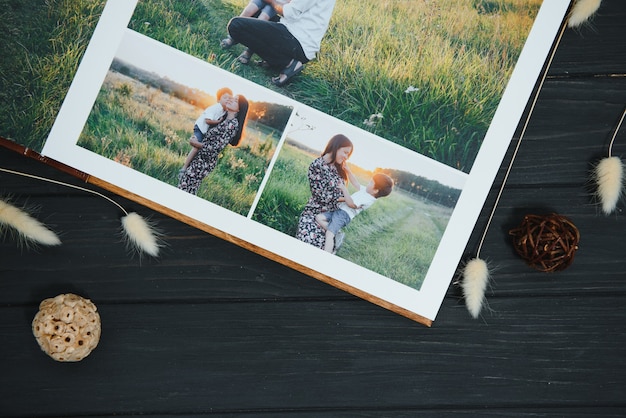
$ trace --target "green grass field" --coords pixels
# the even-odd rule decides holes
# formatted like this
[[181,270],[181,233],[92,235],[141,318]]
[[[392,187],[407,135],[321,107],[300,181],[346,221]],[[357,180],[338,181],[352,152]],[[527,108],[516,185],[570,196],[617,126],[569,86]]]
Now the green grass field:
[[345,230],[346,238],[337,255],[408,286],[419,289],[431,263],[451,214],[452,210],[397,190],[388,197],[378,200],[374,206],[358,215]]
[[13,139],[21,144],[40,151],[50,130],[102,10],[105,1],[81,0],[71,0],[26,1],[0,0],[0,43],[3,47],[3,57],[0,61],[0,135]]
[[[419,152],[467,172],[471,166],[541,0],[442,0],[438,1],[340,0],[337,4],[320,54],[293,83],[280,91],[290,97]],[[1,133],[35,149],[40,148],[50,128],[102,8],[103,1],[75,0],[50,0],[37,7],[6,0],[0,0],[2,30],[0,36],[10,55],[1,64],[2,99]],[[270,88],[268,81],[273,74],[255,66],[238,66],[236,58],[242,47],[226,51],[220,50],[219,41],[226,35],[226,25],[230,18],[239,14],[248,0],[141,0],[128,27]],[[384,116],[370,127],[362,124],[369,116],[379,113]]]
[[[439,1],[343,0],[337,2],[319,57],[308,66],[302,76],[281,92],[311,106],[459,169],[469,171],[539,5],[539,0],[445,0]],[[271,74],[254,66],[239,66],[235,59],[241,51],[241,46],[225,52],[220,49],[219,42],[226,34],[226,25],[230,18],[239,14],[249,0],[207,0],[199,2],[177,2],[170,0],[146,0],[141,2],[131,27],[152,37],[273,89],[268,81]],[[381,113],[384,117],[371,127],[362,124],[370,115]]]

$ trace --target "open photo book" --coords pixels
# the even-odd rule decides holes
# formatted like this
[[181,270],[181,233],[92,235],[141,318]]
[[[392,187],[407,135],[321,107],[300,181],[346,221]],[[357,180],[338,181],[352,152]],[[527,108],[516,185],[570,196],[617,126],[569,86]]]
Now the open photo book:
[[169,1],[165,0],[104,0],[87,10],[75,11],[93,31],[58,110],[44,142],[22,137],[18,128],[8,127],[0,136],[32,148],[45,157],[84,173],[89,182],[131,199],[421,323],[431,326],[450,284],[495,177],[544,68],[571,2],[564,0],[352,0],[332,1],[316,15],[330,17],[321,27],[321,42],[313,57],[304,44],[305,59],[277,66],[269,59],[278,47],[263,45],[260,34],[249,41],[238,28],[252,20],[270,23],[299,34],[308,25],[299,20],[314,8],[315,0],[292,0],[276,10],[266,9],[267,3],[238,0]]

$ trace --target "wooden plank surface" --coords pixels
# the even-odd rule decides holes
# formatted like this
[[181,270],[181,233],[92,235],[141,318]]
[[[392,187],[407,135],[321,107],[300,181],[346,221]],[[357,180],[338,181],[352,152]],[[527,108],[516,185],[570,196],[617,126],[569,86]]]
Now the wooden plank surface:
[[[428,416],[626,416],[626,273],[624,200],[613,215],[604,217],[594,203],[587,183],[590,166],[604,154],[614,125],[626,103],[626,2],[606,0],[591,25],[565,32],[500,200],[481,253],[494,266],[494,276],[487,294],[489,307],[477,321],[468,315],[456,285],[452,284],[436,321],[428,328],[149,209],[103,191],[125,207],[152,218],[165,234],[167,246],[158,260],[129,255],[119,237],[119,209],[106,201],[83,192],[0,173],[0,193],[27,207],[62,236],[63,245],[56,248],[21,249],[8,234],[0,243],[0,364],[4,377],[0,383],[0,416],[45,417],[144,415],[151,416],[401,417]],[[41,299],[68,292],[80,293],[96,302],[104,324],[100,346],[88,357],[77,364],[56,363],[40,352],[29,327]],[[546,275],[527,266],[513,252],[507,231],[521,222],[524,214],[552,211],[568,216],[581,231],[581,243],[573,265],[563,272]],[[91,187],[69,175],[5,149],[0,149],[0,165]],[[474,253],[507,167],[503,166],[466,251]],[[626,155],[626,129],[620,130],[614,150],[617,155]]]
[[[623,351],[621,338],[606,338],[617,331],[616,320],[623,318],[623,297],[583,298],[563,296],[553,297],[495,299],[490,304],[495,313],[487,326],[467,326],[464,309],[447,302],[440,322],[431,331],[364,302],[299,301],[232,303],[160,303],[157,310],[152,303],[100,303],[100,313],[104,322],[102,343],[93,354],[78,364],[57,364],[39,354],[28,329],[15,327],[34,312],[33,306],[5,308],[0,332],[14,336],[2,346],[14,357],[2,367],[13,382],[4,392],[14,408],[29,416],[41,413],[41,406],[22,391],[26,387],[48,400],[62,401],[61,405],[47,405],[48,411],[90,415],[154,412],[186,415],[197,412],[249,410],[247,411],[316,410],[398,409],[427,410],[444,406],[455,409],[553,407],[557,398],[560,407],[615,405],[623,395],[623,377],[612,366],[619,364]],[[593,392],[593,399],[579,395]],[[572,346],[573,338],[581,340]]]

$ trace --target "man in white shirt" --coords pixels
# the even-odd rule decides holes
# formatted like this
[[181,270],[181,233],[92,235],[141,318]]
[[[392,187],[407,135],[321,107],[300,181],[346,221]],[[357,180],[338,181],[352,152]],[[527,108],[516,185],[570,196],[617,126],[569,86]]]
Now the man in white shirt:
[[321,41],[327,30],[336,0],[263,0],[269,4],[282,16],[278,22],[267,21],[244,17],[235,17],[228,23],[228,31],[231,38],[236,42],[245,45],[252,51],[260,56],[269,66],[282,69],[279,76],[272,78],[272,83],[278,86],[284,86],[296,75],[300,73],[306,63],[315,58],[320,49]]

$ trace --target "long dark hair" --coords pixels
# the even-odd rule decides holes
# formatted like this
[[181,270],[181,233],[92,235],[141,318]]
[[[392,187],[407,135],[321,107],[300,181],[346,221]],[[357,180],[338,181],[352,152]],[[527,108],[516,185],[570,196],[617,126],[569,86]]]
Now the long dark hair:
[[349,147],[351,148],[350,155],[351,155],[353,149],[353,145],[349,138],[342,134],[336,134],[329,140],[324,150],[321,155],[323,156],[329,154],[331,159],[331,163],[334,164],[339,174],[344,180],[348,179],[347,173],[344,170],[342,165],[336,163],[336,156],[337,152],[340,148]]
[[249,104],[247,99],[242,95],[238,95],[238,102],[239,110],[236,117],[238,121],[238,127],[237,132],[234,137],[229,141],[230,145],[234,146],[238,145],[241,139],[247,114],[249,108]]

